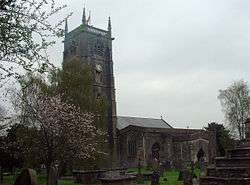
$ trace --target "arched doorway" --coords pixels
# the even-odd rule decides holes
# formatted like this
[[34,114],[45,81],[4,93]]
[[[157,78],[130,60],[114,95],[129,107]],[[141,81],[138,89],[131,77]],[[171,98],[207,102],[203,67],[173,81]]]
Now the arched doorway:
[[155,145],[154,143],[151,149],[152,151],[152,158],[154,159],[155,158],[159,160],[159,155],[160,147],[159,143],[155,143]]
[[203,149],[201,147],[197,154],[197,158],[199,166],[200,169],[202,174],[204,173],[205,167],[205,153]]
[[198,162],[202,161],[203,159],[204,161],[205,153],[201,147],[197,154],[197,158]]

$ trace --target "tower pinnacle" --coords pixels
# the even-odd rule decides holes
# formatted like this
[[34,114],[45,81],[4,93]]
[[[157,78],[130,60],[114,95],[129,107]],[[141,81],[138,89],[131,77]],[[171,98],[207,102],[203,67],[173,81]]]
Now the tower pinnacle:
[[65,22],[65,29],[64,34],[65,32],[65,38],[68,32],[68,19],[66,17]]
[[83,10],[82,23],[84,25],[86,25],[86,11],[85,4]]
[[111,19],[109,15],[108,26],[108,30],[111,36],[112,27],[111,24]]

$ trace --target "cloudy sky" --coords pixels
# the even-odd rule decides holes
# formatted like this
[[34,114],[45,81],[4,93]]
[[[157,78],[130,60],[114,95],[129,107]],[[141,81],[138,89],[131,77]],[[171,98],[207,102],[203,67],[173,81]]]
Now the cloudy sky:
[[[158,118],[162,115],[164,119],[175,127],[182,127],[201,128],[209,122],[214,121],[222,123],[224,119],[218,99],[218,90],[226,88],[232,81],[242,79],[250,82],[250,0],[244,0],[121,0],[88,0],[86,4],[88,10],[91,10],[92,18],[92,24],[97,27],[106,29],[108,16],[112,17],[113,35],[116,39],[113,43],[113,50],[117,97],[117,107],[119,115],[150,117]],[[70,31],[81,23],[83,0],[61,0],[60,2],[69,5],[63,13],[74,12],[69,21]],[[59,42],[53,52],[52,57],[60,64],[62,60],[63,43]]]

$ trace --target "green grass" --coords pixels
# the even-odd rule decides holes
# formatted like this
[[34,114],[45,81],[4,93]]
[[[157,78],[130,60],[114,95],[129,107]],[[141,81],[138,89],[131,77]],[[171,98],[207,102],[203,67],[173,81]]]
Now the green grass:
[[[177,180],[179,176],[179,171],[172,169],[173,170],[169,170],[169,171],[164,173],[163,177],[161,177],[159,182],[160,184],[158,185],[183,185],[183,182],[179,181],[177,181]],[[137,185],[150,185],[151,183],[150,181],[146,181],[142,183],[138,183]],[[136,172],[139,170],[136,168],[131,168],[127,171],[130,172]],[[142,173],[148,173],[152,171],[146,169],[142,169]],[[167,179],[167,181],[163,180],[166,179]]]
[[[166,172],[164,173],[163,177],[160,178],[160,184],[158,185],[183,185],[183,182],[179,181],[177,181],[179,175],[179,171],[173,169]],[[14,185],[14,180],[15,182],[16,177],[12,176],[4,176],[4,178],[3,185]],[[46,175],[44,174],[39,174],[37,179],[38,181],[38,185],[46,185]],[[59,180],[59,185],[81,185],[73,182],[75,181],[72,180]],[[141,172],[144,174],[150,173],[152,171],[142,167]],[[131,168],[127,171],[130,172],[138,172],[138,169],[136,168]],[[146,181],[144,182],[137,185],[150,185],[151,183],[150,181]],[[200,176],[200,171],[199,169],[195,169],[195,171],[194,171],[197,176]],[[164,181],[164,179],[167,179],[167,181]]]
[[[4,176],[4,178],[3,185],[14,185],[14,184],[16,177],[12,176]],[[48,184],[46,182],[46,175],[42,174],[40,174],[37,179],[38,185],[44,185]],[[81,185],[73,182],[75,181],[72,180],[59,180],[59,183],[57,184],[62,185]]]
[[[160,178],[160,185],[182,185],[183,183],[184,182],[178,181],[177,180],[179,176],[179,171],[175,170],[171,170],[171,171],[166,172],[163,177]],[[164,178],[168,179],[166,180],[168,181],[164,181]]]
[[196,168],[195,170],[194,168],[194,172],[198,178],[199,177],[201,176],[201,173],[200,169]]
[[[168,171],[163,174],[163,177],[160,178],[159,185],[183,185],[183,182],[182,181],[178,181],[179,173],[180,172],[174,169]],[[140,185],[150,185],[151,183],[150,181],[146,181],[142,183],[137,184]],[[195,174],[199,174],[199,170],[197,170],[196,169]],[[129,169],[129,171],[136,171],[136,169]],[[146,172],[148,172],[147,169]]]
[[3,185],[14,185],[14,179],[16,179],[12,176],[4,176],[3,183]]
[[[159,185],[183,185],[183,182],[182,181],[178,181],[179,173],[180,172],[174,169],[171,170],[168,170],[170,171],[164,173],[163,177],[160,178]],[[198,178],[199,176],[200,178],[200,171],[197,167],[194,171],[194,172]],[[138,184],[139,185],[149,185],[152,183],[149,181],[146,182]],[[166,179],[167,179],[167,181],[163,180]]]
[[74,181],[70,180],[59,180],[59,185],[81,185],[77,183],[74,183]]

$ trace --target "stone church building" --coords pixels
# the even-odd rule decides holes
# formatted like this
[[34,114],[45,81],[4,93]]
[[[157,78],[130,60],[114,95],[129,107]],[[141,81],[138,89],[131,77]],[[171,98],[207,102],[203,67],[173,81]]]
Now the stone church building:
[[162,119],[141,118],[135,117],[124,117],[118,116],[117,127],[119,160],[122,164],[124,163],[130,167],[137,166],[139,157],[141,158],[141,161],[144,166],[150,165],[153,158],[157,158],[161,161],[170,161],[173,165],[178,166],[186,162],[198,162],[197,156],[198,152],[203,151],[206,162],[212,162],[215,155],[215,146],[216,144],[214,138],[215,138],[214,133],[199,129],[178,129],[174,128]]
[[106,126],[108,131],[108,137],[110,153],[113,161],[117,164],[126,164],[129,166],[137,166],[139,157],[140,157],[144,165],[150,165],[152,159],[156,157],[162,161],[168,160],[177,165],[182,162],[197,161],[197,152],[202,151],[207,161],[211,161],[215,153],[213,145],[215,145],[213,133],[202,130],[186,129],[178,129],[174,128],[162,119],[155,119],[117,116],[116,111],[115,87],[114,80],[112,50],[112,42],[114,39],[112,35],[111,21],[109,17],[107,30],[97,28],[89,24],[86,18],[84,7],[82,18],[82,23],[78,27],[71,31],[68,30],[68,24],[66,20],[65,30],[64,49],[63,62],[69,62],[76,58],[85,63],[89,64],[92,68],[93,80],[94,78],[93,89],[94,93],[97,98],[101,96],[106,98],[108,102],[107,118],[107,122]]

